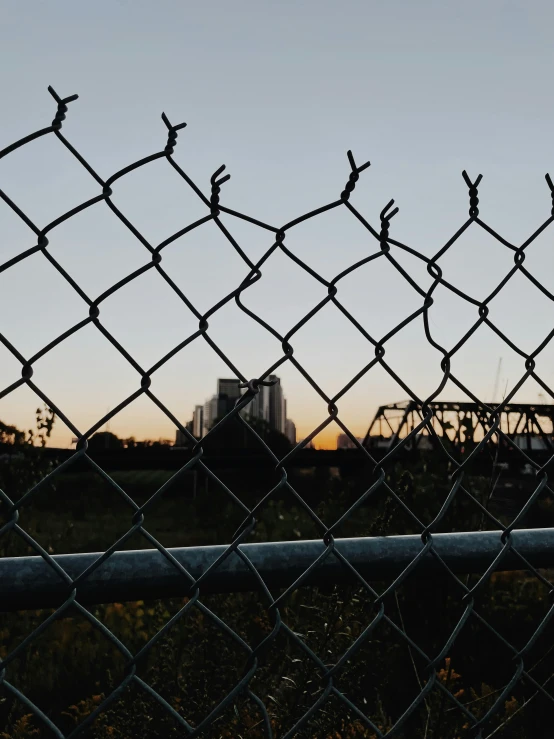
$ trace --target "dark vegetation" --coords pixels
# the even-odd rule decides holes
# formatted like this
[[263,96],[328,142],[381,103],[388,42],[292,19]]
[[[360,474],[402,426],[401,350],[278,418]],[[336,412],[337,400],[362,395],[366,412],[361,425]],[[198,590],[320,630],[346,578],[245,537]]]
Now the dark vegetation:
[[[77,610],[70,607],[6,666],[6,677],[68,734],[121,684],[127,673],[125,656]],[[235,686],[249,666],[246,650],[192,603],[177,622],[137,661],[137,674],[191,724],[196,726]],[[94,470],[69,468],[40,487],[21,508],[19,524],[49,552],[103,551],[131,528],[132,510],[116,489]],[[333,679],[337,688],[384,733],[388,731],[430,680],[426,660],[382,619]],[[290,594],[280,606],[281,619],[328,665],[335,664],[379,613],[370,594],[362,587],[329,583],[328,587],[303,587]],[[177,477],[147,513],[144,527],[165,546],[228,543],[245,516],[214,480],[199,473]],[[479,719],[487,713],[516,669],[515,655],[472,614],[437,667],[437,679]],[[284,735],[323,694],[327,683],[319,669],[283,629],[267,642],[249,687],[266,704],[276,738]],[[448,575],[426,579],[415,572],[384,600],[385,614],[430,657],[438,655],[465,611],[464,588]],[[475,610],[518,650],[524,646],[551,607],[549,588],[529,572],[495,573],[476,600]],[[184,730],[144,688],[132,681],[82,735],[86,737],[124,739],[186,736]],[[289,482],[327,526],[337,520],[376,479],[370,466],[356,470],[324,468],[290,469]],[[437,514],[452,485],[449,466],[436,456],[411,458],[408,468],[402,456],[387,469],[387,481],[422,522],[429,523]],[[184,599],[108,604],[87,609],[135,655],[188,601]],[[502,698],[498,714],[486,726],[481,737],[550,737],[554,704],[523,681]],[[10,454],[0,463],[0,490],[16,501],[57,465],[40,447],[29,444],[30,436],[3,425],[1,440]],[[434,686],[425,696],[397,736],[407,739],[452,739],[476,736],[467,717]],[[204,596],[201,601],[254,649],[273,631],[273,615],[261,593]],[[259,523],[248,540],[271,541],[321,537],[321,532],[290,491],[277,489],[258,512]],[[382,488],[353,513],[337,533],[337,537],[419,533],[418,525]],[[513,489],[491,464],[488,474],[466,474],[463,486],[505,524],[536,484],[535,477],[522,477]],[[296,736],[303,738],[340,739],[376,736],[355,711],[331,694]],[[253,699],[239,693],[203,733],[204,737],[264,738],[263,714]],[[54,736],[6,687],[0,687],[0,738],[7,739]],[[218,477],[250,508],[257,504],[278,482],[270,459],[266,468],[217,470]],[[0,614],[0,659],[5,657],[53,612],[44,610]],[[109,470],[111,478],[140,505],[175,474],[162,470]],[[526,670],[547,688],[554,686],[553,631],[550,621],[525,659]],[[463,492],[438,528],[443,531],[497,528]],[[521,526],[553,526],[552,502],[546,489]],[[0,535],[0,557],[35,554],[14,531]],[[151,546],[138,532],[122,546],[131,549]],[[384,592],[390,582],[371,582],[376,593]],[[461,578],[469,587],[477,580],[477,574]],[[0,524],[8,520],[5,500]]]

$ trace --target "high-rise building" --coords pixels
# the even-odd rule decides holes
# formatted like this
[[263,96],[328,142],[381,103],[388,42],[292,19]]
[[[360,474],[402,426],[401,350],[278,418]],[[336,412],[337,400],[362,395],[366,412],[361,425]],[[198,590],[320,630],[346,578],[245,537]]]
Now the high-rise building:
[[230,398],[234,398],[236,400],[241,394],[240,384],[240,380],[236,379],[218,379],[218,383],[217,388],[218,395],[225,395]]
[[[357,448],[354,443],[347,434],[342,433],[337,436],[337,449],[353,449]],[[362,439],[358,437],[355,437],[360,444],[362,443]]]
[[[204,435],[209,431],[216,421],[229,413],[235,405],[236,401],[241,396],[240,380],[236,379],[218,379],[217,386],[217,394],[206,400],[202,410],[202,419],[201,421],[202,435]],[[196,406],[194,419],[198,415],[197,411],[202,406]]]
[[202,405],[196,405],[194,409],[192,423],[192,432],[195,437],[199,439],[203,436],[203,423],[204,409]]
[[260,385],[258,394],[252,400],[245,408],[243,414],[247,418],[264,421],[272,429],[286,435],[286,401],[284,397],[280,379],[276,375],[271,375],[266,379],[274,384],[268,386],[264,385]]
[[296,445],[296,427],[294,423],[291,419],[286,419],[286,435],[291,444]]
[[206,435],[218,417],[218,396],[214,395],[205,402],[203,412],[203,435]]
[[[174,446],[179,447],[188,447],[192,446],[190,437],[179,429],[176,429],[176,435],[175,442]],[[189,433],[192,433],[192,421],[190,421],[185,424],[185,428]]]
[[217,413],[219,418],[226,415],[232,411],[238,398],[241,397],[240,380],[236,379],[218,379],[217,393],[218,401],[218,408]]
[[[294,424],[287,416],[287,404],[284,396],[280,380],[276,375],[271,375],[267,378],[273,385],[259,385],[259,391],[247,406],[241,410],[241,415],[246,419],[259,420],[265,422],[269,428],[287,436],[293,444],[296,443],[296,429]],[[247,390],[240,387],[240,379],[218,379],[217,386],[217,394],[208,399],[203,406],[195,406],[192,423],[192,432],[196,438],[200,438],[210,430],[215,422],[225,416],[233,410],[238,400]],[[202,429],[202,435],[197,432]]]
[[269,392],[270,388],[268,386],[260,385],[258,393],[244,409],[241,413],[245,418],[260,420],[269,424]]
[[280,380],[276,375],[269,375],[268,380],[275,383],[268,387],[269,393],[269,418],[268,420],[270,427],[284,434],[285,433],[286,413],[286,405]]

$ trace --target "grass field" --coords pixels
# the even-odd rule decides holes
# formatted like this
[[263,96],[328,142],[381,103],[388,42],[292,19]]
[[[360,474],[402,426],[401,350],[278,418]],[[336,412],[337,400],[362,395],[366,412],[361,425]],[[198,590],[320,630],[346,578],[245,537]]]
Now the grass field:
[[[6,676],[68,734],[118,686],[126,673],[125,660],[107,639],[73,608],[69,610],[7,666]],[[248,664],[248,654],[194,606],[138,661],[138,674],[190,723],[197,724],[236,684]],[[21,509],[20,524],[49,551],[57,553],[104,551],[131,528],[134,509],[115,488],[94,472],[67,472],[45,486]],[[335,678],[337,686],[385,732],[430,679],[425,661],[382,621]],[[192,475],[177,479],[145,511],[144,527],[168,547],[230,542],[245,513],[215,481],[198,476],[195,497]],[[327,664],[333,664],[362,634],[378,613],[365,589],[338,584],[323,588],[301,588],[289,596],[280,608],[281,618]],[[438,679],[479,719],[493,704],[514,671],[513,654],[471,617],[437,668]],[[270,641],[250,686],[268,707],[272,725],[278,738],[320,697],[326,685],[321,672],[283,630]],[[463,591],[453,581],[412,577],[385,600],[386,614],[431,656],[439,653],[464,612]],[[494,574],[475,607],[507,640],[521,649],[550,608],[548,587],[526,573]],[[137,687],[128,687],[83,736],[87,739],[152,739],[182,736],[182,731],[160,706]],[[188,602],[178,599],[147,602],[115,603],[88,609],[135,654]],[[358,475],[343,478],[335,471],[318,468],[291,472],[291,482],[327,525],[334,522],[365,490],[369,482]],[[540,727],[552,724],[552,704],[521,682],[505,697],[491,726],[499,739],[543,738]],[[202,601],[253,648],[272,634],[273,619],[261,592],[204,597]],[[269,541],[321,537],[321,533],[290,494],[281,489],[259,510],[256,531],[248,540]],[[397,739],[462,739],[473,737],[467,717],[432,689]],[[389,480],[400,496],[424,522],[435,517],[451,485],[445,470],[403,470],[391,470]],[[379,495],[356,510],[337,536],[414,533],[416,527],[387,495]],[[354,713],[331,696],[296,739],[376,739],[376,734]],[[252,700],[238,696],[205,734],[207,739],[263,739],[263,717]],[[0,739],[48,739],[52,736],[13,696],[0,688]],[[173,476],[169,471],[110,471],[112,480],[141,507]],[[0,615],[0,660],[5,657],[52,612],[39,610]],[[245,505],[252,507],[276,484],[271,471],[249,475],[223,469],[217,475]],[[551,658],[554,618],[526,656],[526,667],[538,681],[546,681],[554,671]],[[477,509],[462,498],[443,523],[442,530],[492,528]],[[12,533],[0,538],[1,556],[31,554],[26,544]],[[466,476],[466,484],[481,501],[489,495],[489,479]],[[123,550],[151,546],[138,532],[118,546]],[[536,519],[544,523],[550,504],[546,497]],[[19,494],[29,488],[29,477],[22,477]],[[380,593],[390,582],[370,583]]]

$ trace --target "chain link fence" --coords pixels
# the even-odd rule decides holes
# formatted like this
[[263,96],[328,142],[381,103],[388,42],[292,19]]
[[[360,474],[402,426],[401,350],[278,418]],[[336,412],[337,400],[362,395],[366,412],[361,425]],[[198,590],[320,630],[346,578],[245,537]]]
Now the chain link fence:
[[[552,205],[550,215],[520,247],[513,246],[480,218],[478,192],[481,179],[462,173],[469,192],[469,218],[431,259],[391,237],[391,222],[398,210],[392,200],[382,209],[378,226],[371,225],[350,201],[358,181],[370,163],[358,164],[349,150],[347,181],[336,200],[277,227],[222,205],[222,186],[230,179],[223,165],[210,177],[211,193],[204,194],[173,157],[183,123],[174,125],[162,114],[168,137],[163,149],[103,179],[67,139],[61,128],[76,95],[64,98],[48,88],[58,107],[52,124],[2,149],[0,159],[43,136],[54,136],[98,184],[98,194],[43,226],[38,225],[1,189],[0,197],[36,237],[36,244],[0,266],[2,273],[24,260],[47,260],[88,306],[88,316],[28,358],[0,332],[1,343],[21,363],[21,378],[0,390],[1,399],[25,384],[62,420],[78,440],[75,452],[19,497],[0,489],[3,520],[0,538],[16,535],[34,550],[32,557],[7,557],[2,564],[2,636],[9,648],[0,653],[0,687],[14,717],[3,736],[132,736],[105,723],[128,694],[140,715],[141,698],[149,702],[150,719],[143,716],[141,734],[166,736],[363,737],[529,736],[512,732],[528,703],[540,707],[541,718],[554,715],[547,667],[553,587],[547,568],[554,563],[552,541],[548,531],[517,531],[537,501],[552,494],[547,469],[552,457],[541,463],[517,445],[500,423],[501,412],[528,378],[533,378],[552,399],[554,393],[535,371],[535,358],[554,337],[554,328],[532,354],[525,353],[489,319],[489,304],[515,274],[523,275],[552,302],[554,297],[523,265],[528,247],[554,221],[554,184],[546,174]],[[166,548],[148,529],[148,514],[166,493],[169,483],[161,486],[145,503],[139,504],[88,454],[88,439],[108,421],[142,394],[151,400],[191,443],[192,452],[172,480],[192,470],[200,471],[241,511],[243,520],[227,545],[194,553]],[[130,510],[129,530],[100,555],[52,555],[20,522],[20,516],[45,487],[78,462],[95,471]],[[93,324],[140,376],[137,390],[83,434],[33,379],[33,364],[86,325]],[[50,709],[18,685],[18,670],[44,634],[68,617],[78,618],[89,641],[99,634],[122,665],[121,677],[72,712],[73,726],[65,729]],[[102,324],[102,302],[146,271],[155,269],[198,321],[198,329],[146,371]],[[86,209],[107,206],[145,249],[145,264],[93,300],[47,249],[57,227]],[[207,342],[245,389],[234,408],[199,441],[151,390],[151,375],[194,341]],[[164,159],[206,207],[206,214],[155,246],[146,239],[111,199],[119,181],[132,171]],[[176,239],[213,221],[248,269],[247,277],[205,313],[200,313],[163,268],[163,250]],[[331,423],[337,424],[366,463],[357,476],[364,489],[333,522],[325,521],[296,488],[288,471],[294,458]],[[329,412],[324,422],[280,459],[241,413],[285,362],[293,365],[320,397]],[[296,333],[328,304],[340,311],[372,347],[374,357],[333,398],[326,395],[293,353]],[[351,432],[339,415],[339,400],[376,365],[386,370],[420,412],[421,422],[378,457]],[[421,306],[380,339],[372,336],[340,300],[340,280],[376,259],[387,260],[421,299]],[[327,281],[287,247],[287,235],[298,224],[340,207],[361,223],[374,247],[367,257]],[[263,278],[264,264],[278,250],[326,288],[328,294],[284,336],[243,304],[243,293]],[[452,359],[482,324],[487,326],[524,359],[525,371],[498,407],[483,402],[451,371]],[[229,422],[241,424],[265,453],[277,480],[255,505],[247,505],[207,464],[203,446]],[[439,261],[469,227],[483,229],[513,254],[514,265],[485,300],[477,301],[444,278]],[[471,467],[482,451],[501,443],[534,470],[533,485],[523,506],[509,522],[492,514],[487,501],[472,486]],[[282,356],[259,377],[245,377],[210,336],[209,320],[230,301],[282,344]],[[387,342],[415,320],[422,320],[428,343],[442,354],[442,381],[431,396],[420,399],[386,361]],[[209,706],[201,715],[183,700],[164,697],[162,688],[140,675],[140,665],[154,653],[161,669],[175,658],[167,636],[179,629],[189,632],[190,644],[178,678],[186,683],[203,664],[214,672],[204,679]],[[431,518],[418,515],[416,498],[406,492],[402,452],[423,431],[435,440],[431,459],[441,463],[445,493]],[[438,433],[433,403],[449,380],[476,404],[487,433],[464,455],[447,441],[447,431]],[[506,637],[494,617],[515,608],[511,603],[480,606],[480,599],[505,570],[526,571],[519,590],[527,614],[522,588],[533,580],[541,590],[532,608],[533,624],[523,641]],[[248,543],[267,504],[286,493],[319,531],[319,541],[263,544]],[[131,598],[178,598],[138,649],[116,633],[104,610],[91,606]],[[471,329],[449,351],[434,340],[429,315],[438,285],[447,288],[479,313]],[[471,624],[481,632],[472,649],[479,676],[479,656],[492,648],[503,666],[493,667],[500,683],[483,692],[461,683],[453,654]],[[337,530],[379,500],[386,506],[371,535],[395,533],[390,520],[400,515],[412,537],[338,539]],[[243,220],[271,235],[272,244],[257,262],[252,262],[223,221]],[[208,628],[229,646],[219,654],[240,666],[232,684],[219,685],[218,664],[209,661],[201,633]],[[409,625],[410,609],[420,602],[448,622],[448,633],[433,644],[434,630],[427,622],[422,633]],[[424,291],[395,257],[395,251],[405,251],[425,264],[433,285]],[[449,534],[446,522],[466,504],[477,511],[480,523],[473,532]],[[39,623],[13,644],[13,633],[19,633],[10,610],[41,607]],[[303,633],[290,605],[324,615]],[[271,655],[290,648],[291,673],[278,675]],[[262,627],[257,640],[245,635],[240,622],[255,613]],[[122,552],[126,541],[138,532],[145,539],[149,552]],[[400,649],[406,672],[385,676],[385,665]],[[234,591],[257,591],[259,611],[247,600],[231,600]],[[442,588],[453,611],[441,610],[435,597]],[[380,684],[387,679],[394,688],[384,707]],[[330,621],[341,630],[331,650]],[[363,695],[356,694],[355,685],[371,677]],[[224,697],[209,696],[216,683]],[[223,601],[232,604],[222,617]],[[403,686],[416,686],[409,697]]]

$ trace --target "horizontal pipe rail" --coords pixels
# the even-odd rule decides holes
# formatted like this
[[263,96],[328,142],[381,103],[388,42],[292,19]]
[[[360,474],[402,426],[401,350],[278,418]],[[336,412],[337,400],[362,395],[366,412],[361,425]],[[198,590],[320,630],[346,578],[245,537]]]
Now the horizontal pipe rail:
[[[156,549],[115,552],[77,586],[77,598],[83,605],[184,596],[191,593],[190,582]],[[61,605],[72,590],[41,556],[0,558],[0,611],[7,611],[55,607]],[[419,535],[399,536],[336,539],[335,547],[366,580],[374,581],[399,575],[424,548]],[[286,588],[301,576],[326,548],[321,540],[294,541],[242,544],[241,548],[269,588]],[[502,549],[501,531],[433,534],[434,549],[454,573],[484,572]],[[234,551],[201,582],[202,594],[255,590],[260,586],[255,577],[239,556]],[[512,546],[535,568],[554,568],[554,528],[514,530],[511,537]],[[197,580],[219,556],[227,550],[228,545],[218,545],[168,549],[172,556]],[[354,581],[353,577],[331,552],[311,573],[305,584],[318,585]],[[100,557],[101,553],[58,554],[52,557],[74,580]],[[442,568],[434,556],[428,551],[417,565],[417,573],[433,576]],[[498,571],[523,570],[525,566],[513,551],[508,551],[498,566]]]

